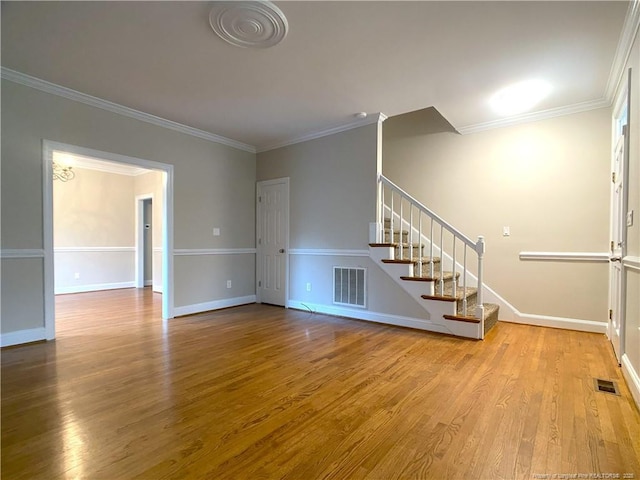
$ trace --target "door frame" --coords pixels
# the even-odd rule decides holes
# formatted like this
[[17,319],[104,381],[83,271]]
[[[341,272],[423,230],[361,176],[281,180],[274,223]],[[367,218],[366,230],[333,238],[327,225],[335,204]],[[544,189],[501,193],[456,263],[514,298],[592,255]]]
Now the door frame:
[[45,336],[47,340],[55,339],[54,245],[53,236],[53,171],[52,167],[54,151],[101,159],[111,162],[135,165],[146,169],[164,171],[163,179],[162,226],[162,282],[163,286],[162,307],[162,315],[163,321],[174,317],[174,273],[173,250],[173,195],[174,169],[173,165],[93,149],[44,139],[42,143],[42,155],[43,175],[42,179],[43,207],[44,283],[43,281],[44,304]]
[[285,266],[284,270],[285,280],[285,293],[284,308],[289,308],[289,289],[290,256],[289,252],[290,242],[290,177],[282,177],[282,178],[260,181],[256,183],[256,237],[255,241],[256,249],[256,277],[255,281],[256,297],[257,303],[262,303],[260,288],[259,284],[262,274],[262,249],[259,242],[261,234],[260,220],[262,212],[261,197],[261,187],[271,185],[284,184],[286,192],[286,217],[283,223],[286,229],[285,236]]
[[[611,169],[613,173],[619,139],[622,135],[623,149],[622,163],[620,167],[621,177],[620,182],[622,189],[621,209],[616,219],[614,213],[617,209],[614,204],[616,200],[615,192],[616,184],[611,178],[610,199],[610,224],[609,233],[612,244],[610,250],[610,263],[618,252],[619,253],[620,271],[617,283],[617,296],[611,287],[614,281],[612,276],[614,269],[609,265],[609,317],[607,321],[607,337],[611,342],[619,364],[625,352],[626,302],[626,271],[625,260],[627,249],[627,230],[626,217],[628,209],[629,165],[630,130],[630,112],[631,106],[630,97],[632,72],[630,67],[626,78],[627,82],[623,84],[621,91],[614,104],[612,120],[611,163]],[[616,227],[621,227],[622,235],[620,248],[617,252],[613,244],[613,232]],[[612,328],[612,315],[616,315],[619,330],[618,339],[619,344],[617,349],[612,340],[614,335]],[[626,108],[626,126],[620,131],[619,120],[622,116]]]
[[[151,200],[152,204],[152,210],[154,207],[154,197],[152,193],[145,193],[147,194],[136,195],[135,200],[135,284],[136,288],[145,288],[145,275],[144,252],[145,248],[144,241],[144,205],[146,200]],[[153,266],[153,256],[151,262]],[[149,234],[153,235],[153,231]]]

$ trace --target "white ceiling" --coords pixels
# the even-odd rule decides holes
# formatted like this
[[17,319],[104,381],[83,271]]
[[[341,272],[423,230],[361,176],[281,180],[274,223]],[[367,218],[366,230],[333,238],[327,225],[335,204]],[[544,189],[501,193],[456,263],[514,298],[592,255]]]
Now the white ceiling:
[[207,22],[212,2],[2,2],[2,66],[37,78],[172,121],[264,149],[353,121],[355,112],[380,112],[392,116],[433,106],[457,129],[501,120],[488,106],[488,98],[497,90],[513,82],[539,77],[551,83],[554,91],[536,109],[543,110],[603,102],[611,89],[610,78],[629,3],[625,1],[442,2],[430,1],[398,2],[393,1],[275,2],[287,17],[290,32],[281,44],[268,49],[249,49],[232,46],[216,36]]

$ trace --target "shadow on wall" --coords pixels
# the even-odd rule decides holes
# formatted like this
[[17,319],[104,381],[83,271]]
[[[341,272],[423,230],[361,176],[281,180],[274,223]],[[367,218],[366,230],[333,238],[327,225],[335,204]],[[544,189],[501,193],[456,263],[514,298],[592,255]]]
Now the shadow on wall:
[[458,133],[456,129],[446,120],[434,106],[423,109],[391,117],[385,121],[384,125],[385,135],[395,140],[447,132],[452,133]]

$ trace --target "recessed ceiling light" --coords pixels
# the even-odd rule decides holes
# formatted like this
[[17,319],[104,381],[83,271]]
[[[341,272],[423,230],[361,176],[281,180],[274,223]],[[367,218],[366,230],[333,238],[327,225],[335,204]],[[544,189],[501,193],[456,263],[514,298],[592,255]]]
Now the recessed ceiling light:
[[550,93],[551,87],[548,82],[541,80],[530,80],[516,83],[502,89],[492,96],[489,102],[492,107],[498,114],[507,116],[522,113],[531,109]]

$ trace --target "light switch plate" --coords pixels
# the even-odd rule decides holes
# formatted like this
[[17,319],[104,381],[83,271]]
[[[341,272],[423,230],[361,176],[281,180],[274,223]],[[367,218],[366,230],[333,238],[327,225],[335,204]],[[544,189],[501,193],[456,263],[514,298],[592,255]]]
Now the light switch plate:
[[504,237],[510,236],[510,227],[508,226],[504,226],[503,229],[503,236],[506,236]]
[[221,232],[220,233],[220,228],[218,227],[214,227],[213,230],[213,236],[220,236]]
[[629,227],[633,226],[633,215],[634,211],[632,210],[631,210],[627,212],[627,216],[626,225]]

